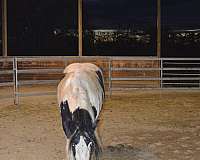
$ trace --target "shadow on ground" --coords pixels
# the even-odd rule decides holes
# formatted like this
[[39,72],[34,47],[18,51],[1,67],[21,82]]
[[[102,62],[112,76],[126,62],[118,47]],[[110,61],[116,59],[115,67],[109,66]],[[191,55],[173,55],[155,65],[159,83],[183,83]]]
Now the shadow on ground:
[[113,146],[106,146],[108,147],[104,148],[102,158],[104,160],[158,160],[158,158],[152,153],[146,149],[147,150],[143,149],[135,148],[129,145],[117,144],[119,145]]

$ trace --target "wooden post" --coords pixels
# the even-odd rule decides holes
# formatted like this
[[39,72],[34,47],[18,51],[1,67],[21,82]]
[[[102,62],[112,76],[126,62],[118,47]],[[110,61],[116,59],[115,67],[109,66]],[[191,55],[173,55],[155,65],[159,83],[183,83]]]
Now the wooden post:
[[158,83],[159,83],[161,89],[162,85],[163,87],[162,80],[162,75],[163,77],[162,73],[162,69],[161,69],[163,64],[162,64],[161,60],[162,62],[161,55],[161,0],[157,0],[157,52],[158,62],[158,66],[160,70],[159,73],[159,77],[160,79]]
[[2,47],[3,57],[7,57],[7,0],[2,0]]
[[157,57],[160,58],[161,56],[161,0],[157,0]]
[[83,4],[82,0],[78,0],[78,48],[79,56],[82,56],[83,52],[83,25],[82,21],[83,23],[83,17],[82,12],[83,8],[82,10],[83,5],[82,2]]

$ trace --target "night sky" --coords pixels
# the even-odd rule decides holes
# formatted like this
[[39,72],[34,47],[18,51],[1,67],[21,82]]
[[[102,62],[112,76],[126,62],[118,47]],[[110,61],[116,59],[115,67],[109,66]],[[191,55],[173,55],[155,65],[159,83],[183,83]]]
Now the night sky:
[[200,1],[198,0],[161,0],[162,2],[162,22],[164,25],[168,25],[180,27],[188,27],[195,28],[200,26],[200,9],[199,11]]
[[[156,24],[156,7],[157,3],[156,0],[100,0],[85,0],[85,7],[87,11],[87,15],[89,19],[89,24],[94,25],[111,25],[118,23],[128,24],[132,23],[146,24],[150,23],[151,24]],[[198,0],[161,0],[162,4],[162,23],[164,26],[166,25],[182,27],[197,27],[194,25],[200,25],[200,9],[199,11],[200,1]]]
[[[67,42],[66,37],[62,36],[59,37],[53,34],[60,29],[64,36],[66,30],[73,29],[77,30],[78,26],[77,24],[78,20],[77,10],[78,0],[19,0],[8,0],[8,47],[11,53],[15,52],[19,53],[33,51],[33,54],[46,51],[44,52],[48,53],[52,50],[52,53],[58,52],[62,53],[67,50],[69,52],[77,53],[77,42],[76,38]],[[156,38],[156,27],[157,5],[157,0],[83,0],[83,17],[84,29],[104,29],[108,28],[113,29],[134,28],[138,28],[150,31],[152,36]],[[200,28],[200,0],[161,0],[161,10],[162,12],[161,17],[162,29],[170,30],[177,29],[196,29]],[[156,45],[156,40],[153,45],[154,49]],[[48,44],[54,44],[54,46]],[[71,50],[69,51],[70,46]]]
[[86,25],[102,28],[100,27],[114,27],[120,25],[124,26],[125,27],[130,25],[134,25],[141,24],[141,25],[150,24],[155,25],[156,23],[156,0],[137,0],[139,1],[130,0],[85,0],[84,6],[85,10],[83,11],[87,14],[85,14]]
[[[114,27],[120,25],[128,26],[137,24],[141,25],[145,25],[147,24],[152,25],[156,25],[156,0],[83,0],[84,6],[84,23],[86,27]],[[9,20],[10,24],[23,22],[30,23],[34,23],[30,21],[37,21],[38,24],[43,21],[49,25],[64,25],[68,27],[77,27],[77,0],[58,0],[20,0],[20,4],[18,0],[8,0],[8,12]],[[162,23],[164,26],[167,25],[183,27],[187,26],[196,28],[195,27],[200,25],[200,9],[199,11],[200,1],[198,0],[161,0],[162,4]]]

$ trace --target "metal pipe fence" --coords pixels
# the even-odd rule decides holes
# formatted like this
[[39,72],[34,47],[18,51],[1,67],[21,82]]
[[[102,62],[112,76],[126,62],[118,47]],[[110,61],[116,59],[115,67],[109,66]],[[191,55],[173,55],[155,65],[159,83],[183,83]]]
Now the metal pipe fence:
[[[109,97],[112,96],[112,93],[118,91],[128,91],[138,89],[171,89],[180,90],[178,89],[200,90],[200,58],[167,58],[145,57],[12,57],[8,59],[0,58],[0,63],[4,63],[6,61],[12,64],[12,67],[8,69],[4,69],[4,68],[0,66],[0,76],[9,75],[13,77],[11,82],[6,82],[0,81],[0,87],[13,86],[13,90],[11,95],[7,96],[2,95],[0,98],[13,98],[15,104],[19,104],[19,98],[29,96],[54,95],[56,94],[56,87],[60,80],[62,79],[63,75],[62,73],[66,65],[75,62],[91,62],[96,64],[102,68],[105,75],[106,92]],[[32,86],[34,85],[53,85],[55,89],[54,91],[50,91],[38,92],[24,92],[20,89],[24,86]],[[45,79],[41,79],[42,76]]]
[[[0,89],[6,87],[6,89],[3,90],[7,91],[7,92],[3,93],[5,94],[0,94],[0,99],[11,98],[15,97],[14,96],[14,92],[13,88],[12,88],[14,84],[14,81],[13,76],[14,78],[13,71],[13,58],[8,58],[8,57],[6,58],[0,58]],[[7,76],[7,79],[5,80],[2,79],[6,76]],[[7,89],[8,87],[10,88],[8,89]],[[8,91],[6,90],[10,90]]]
[[182,89],[200,89],[200,58],[163,58],[162,60],[161,58],[162,64],[162,73],[163,77],[162,82],[164,88],[175,89],[177,88]]

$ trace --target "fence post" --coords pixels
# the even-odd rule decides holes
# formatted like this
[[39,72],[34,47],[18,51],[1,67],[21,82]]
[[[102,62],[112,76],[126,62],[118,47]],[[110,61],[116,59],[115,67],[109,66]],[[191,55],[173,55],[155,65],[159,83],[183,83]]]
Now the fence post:
[[[200,74],[199,76],[199,90],[200,88]],[[198,70],[198,73],[200,73],[200,70]]]
[[68,64],[68,63],[67,59],[64,59],[64,70]]
[[164,59],[160,58],[160,87],[162,90],[163,86],[163,60]]
[[16,82],[15,78],[16,80],[15,73],[15,56],[13,59],[13,93],[14,103],[15,105],[16,99],[16,91],[15,88],[16,90],[15,83],[16,85],[15,80]]
[[15,56],[13,59],[13,80],[14,86],[13,84],[14,90],[14,104],[17,105],[18,105],[19,101],[18,92],[18,84],[17,69],[17,59]]
[[112,60],[113,59],[109,58],[109,99],[111,97],[112,93]]

